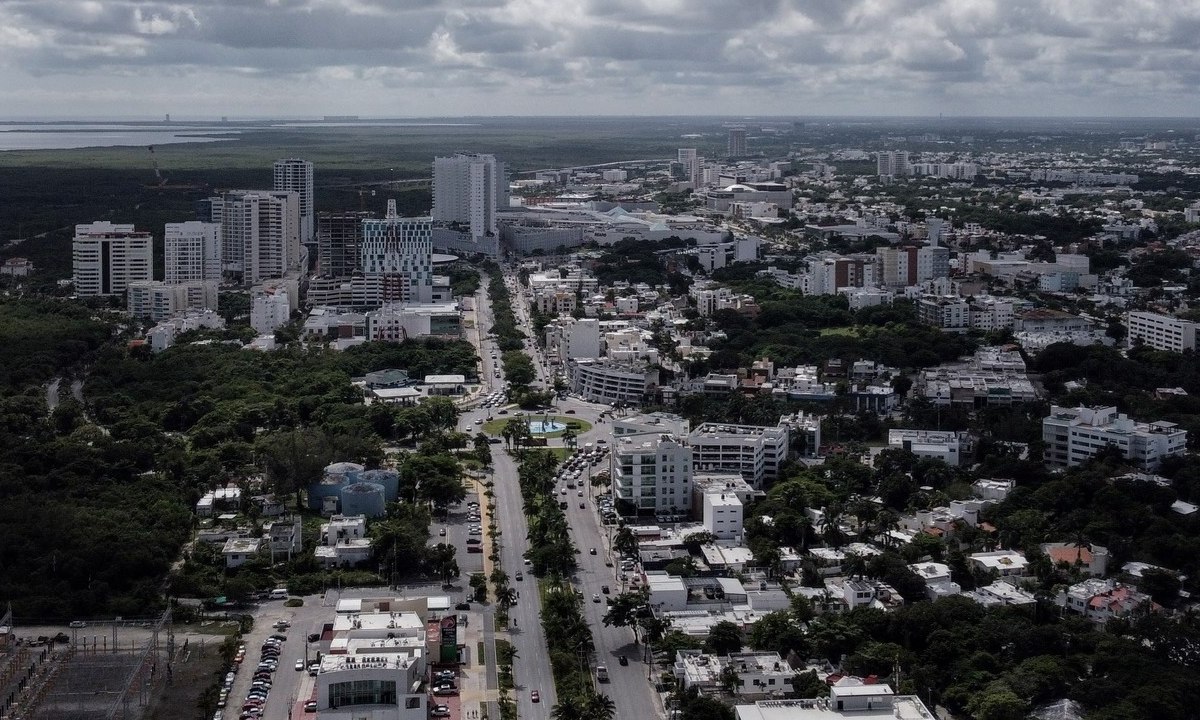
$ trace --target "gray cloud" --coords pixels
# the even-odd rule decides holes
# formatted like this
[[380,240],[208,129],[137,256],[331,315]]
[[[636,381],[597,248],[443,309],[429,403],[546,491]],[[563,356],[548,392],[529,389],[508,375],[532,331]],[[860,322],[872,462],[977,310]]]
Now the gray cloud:
[[356,107],[361,114],[579,113],[882,113],[1130,114],[1130,107],[1163,107],[1174,113],[1200,113],[1200,99],[1192,91],[1200,66],[1194,47],[1200,28],[1200,3],[1176,0],[1115,3],[1107,0],[546,0],[9,0],[0,4],[0,107],[19,108],[20,114],[318,114]]

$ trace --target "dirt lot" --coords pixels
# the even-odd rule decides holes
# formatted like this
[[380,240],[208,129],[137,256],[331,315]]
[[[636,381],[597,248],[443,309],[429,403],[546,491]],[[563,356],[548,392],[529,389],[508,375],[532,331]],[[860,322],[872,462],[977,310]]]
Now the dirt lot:
[[220,643],[216,638],[202,643],[194,641],[189,642],[187,650],[180,650],[179,659],[174,665],[171,678],[143,717],[152,720],[176,720],[182,718],[209,718],[201,715],[201,709],[197,704],[201,697],[218,679],[217,673],[221,668]]

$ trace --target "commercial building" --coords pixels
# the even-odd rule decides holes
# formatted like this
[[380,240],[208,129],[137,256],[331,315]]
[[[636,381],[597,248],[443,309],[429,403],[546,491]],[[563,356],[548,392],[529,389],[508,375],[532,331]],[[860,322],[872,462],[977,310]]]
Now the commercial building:
[[363,235],[360,253],[360,265],[365,276],[379,279],[377,305],[388,302],[431,302],[433,292],[432,223],[429,217],[405,218],[397,216],[395,200],[389,200],[385,219],[363,219]]
[[1147,312],[1130,312],[1127,316],[1128,339],[1131,344],[1139,341],[1155,349],[1172,352],[1181,352],[1196,349],[1197,323],[1162,314]]
[[761,488],[766,482],[778,479],[780,466],[787,459],[789,444],[789,427],[783,424],[772,427],[713,423],[704,423],[688,434],[688,442],[692,448],[696,472],[738,472],[752,487]]
[[273,166],[273,187],[274,191],[293,192],[297,193],[299,228],[299,239],[301,243],[312,244],[314,240],[313,166],[311,162],[295,158],[277,160]]
[[1089,407],[1067,408],[1052,405],[1050,415],[1043,419],[1043,440],[1046,446],[1044,458],[1047,465],[1062,467],[1079,465],[1110,446],[1116,448],[1122,456],[1144,470],[1156,470],[1165,458],[1181,455],[1186,452],[1187,431],[1179,428],[1175,423],[1160,421],[1149,423],[1138,422],[1117,411],[1117,407]]
[[680,148],[677,152],[677,158],[678,162],[682,167],[682,171],[685,181],[691,183],[694,189],[699,189],[703,183],[703,158],[699,157],[696,148]]
[[497,210],[508,206],[508,185],[503,164],[491,154],[460,154],[448,157],[435,157],[433,165],[433,199],[432,220],[464,234],[470,242],[479,243],[486,237],[497,238]]
[[150,233],[135,230],[133,224],[116,224],[106,221],[98,221],[88,224],[76,225],[72,249],[72,264],[74,292],[81,297],[123,294],[131,282],[153,280],[153,241]]
[[1039,397],[1027,375],[1025,363],[1019,352],[995,347],[980,348],[968,361],[944,365],[922,371],[919,375],[915,387],[916,394],[939,406],[983,407],[1033,401]]
[[880,683],[867,684],[856,678],[844,677],[831,687],[829,696],[812,699],[787,699],[759,701],[751,705],[735,705],[735,711],[737,720],[868,720],[935,720],[935,716],[916,695],[897,696],[889,685]]
[[163,321],[189,310],[216,310],[218,302],[218,285],[216,281],[193,281],[170,284],[159,281],[144,280],[129,283],[127,297],[127,310],[132,316],[157,322]]
[[685,513],[690,510],[692,499],[692,450],[680,437],[664,433],[650,433],[641,435],[626,435],[615,439],[611,457],[612,494],[616,500],[627,502],[639,512],[665,514]]
[[954,431],[902,429],[889,429],[888,434],[888,446],[893,448],[906,450],[921,458],[942,460],[948,465],[957,467],[960,463],[961,434]]
[[562,317],[547,326],[546,333],[547,356],[556,357],[559,363],[566,365],[570,360],[599,358],[602,354],[602,346],[599,321],[594,318],[584,318]]
[[657,434],[669,434],[680,437],[687,436],[689,429],[689,423],[685,418],[671,413],[659,412],[612,418],[612,437],[617,438],[626,435],[659,433]]
[[878,284],[882,287],[898,288],[912,286],[926,281],[949,276],[949,252],[947,248],[936,246],[881,247],[876,249],[877,266],[876,277]]
[[222,277],[221,251],[222,239],[221,226],[216,223],[190,221],[181,223],[166,223],[164,237],[164,280],[168,283],[178,283],[194,281],[210,281],[219,283]]
[[425,336],[458,337],[461,333],[461,315],[457,303],[430,303],[416,304],[388,303],[376,310],[367,312],[365,316],[366,329],[366,338],[371,341],[386,341],[399,342],[409,338]]
[[317,214],[316,222],[317,260],[316,274],[323,277],[338,278],[347,277],[362,269],[360,255],[363,236],[363,221],[375,218],[375,213],[363,211],[361,212],[322,212]]
[[604,359],[578,358],[565,361],[571,391],[589,402],[616,403],[622,402],[640,404],[659,384],[659,371],[643,362],[621,362]]

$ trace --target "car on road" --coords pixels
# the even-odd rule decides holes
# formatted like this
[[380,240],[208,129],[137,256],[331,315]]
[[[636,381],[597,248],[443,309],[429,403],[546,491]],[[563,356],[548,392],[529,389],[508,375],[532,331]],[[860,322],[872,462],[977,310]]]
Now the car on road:
[[470,537],[466,541],[468,545],[479,545],[482,541],[478,538],[474,537]]
[[581,502],[579,505],[579,508],[582,509],[586,509],[586,504],[585,502]]
[[76,621],[72,621],[69,625],[70,628],[75,629],[87,628],[87,624],[85,621],[77,620]]
[[610,590],[609,586],[605,585],[604,584],[601,588],[601,592],[604,594],[609,594]]
[[597,603],[601,602],[601,598],[599,594],[593,594],[592,599],[593,603]]
[[445,528],[440,528],[439,531],[439,536],[446,536],[447,533]]
[[294,669],[297,671],[303,671],[305,668],[305,664],[303,659],[297,659],[294,665]]
[[628,658],[624,655],[619,655],[618,660],[619,664],[623,666],[628,666]]
[[595,556],[593,555],[597,555],[597,549],[593,547],[589,549],[589,554]]
[[568,409],[564,412],[567,414],[576,414],[576,411],[573,409]]
[[432,717],[451,717],[451,712],[449,706],[445,705],[435,705],[432,709],[430,715]]
[[576,492],[578,497],[583,497],[584,495],[584,494],[582,490],[580,490]]
[[531,690],[531,701],[535,703],[540,703],[540,694],[538,690]]
[[461,602],[455,605],[455,610],[470,610],[471,606],[469,602]]
[[304,705],[304,711],[307,713],[312,713],[317,711],[318,705],[316,701],[309,700]]
[[435,688],[433,692],[435,696],[457,695],[458,691],[456,687],[448,685],[443,685]]
[[523,573],[519,571],[518,571],[515,576],[516,581],[523,581]]

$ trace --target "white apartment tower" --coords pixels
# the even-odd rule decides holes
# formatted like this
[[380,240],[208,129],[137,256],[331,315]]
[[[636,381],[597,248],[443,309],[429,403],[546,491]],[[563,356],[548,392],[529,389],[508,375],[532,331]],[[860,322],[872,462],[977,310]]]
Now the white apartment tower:
[[221,256],[222,230],[220,224],[198,221],[179,223],[166,223],[164,237],[165,283],[173,284],[194,281],[220,282],[222,273]]
[[881,176],[904,176],[910,174],[909,155],[908,151],[881,151],[877,156],[877,174]]
[[288,191],[298,193],[299,230],[300,243],[308,244],[315,242],[313,187],[313,166],[311,162],[295,158],[277,160],[273,167],[273,190],[278,191]]
[[1134,311],[1127,314],[1128,337],[1131,343],[1138,340],[1155,349],[1171,352],[1179,352],[1196,349],[1197,323],[1166,315],[1150,312]]
[[448,157],[435,157],[433,165],[433,201],[432,218],[434,222],[456,225],[468,234],[473,242],[478,242],[486,236],[495,236],[497,232],[496,215],[498,208],[507,206],[508,188],[503,164],[490,154],[459,154]]
[[431,303],[433,292],[432,237],[432,223],[429,217],[402,218],[398,216],[395,201],[389,199],[385,219],[364,219],[360,261],[361,270],[374,283],[379,285],[379,302]]
[[73,279],[76,296],[85,297],[123,294],[131,282],[153,279],[153,242],[151,233],[136,231],[132,224],[116,224],[106,221],[77,225],[72,246]]
[[612,454],[613,495],[619,500],[624,500],[640,510],[662,513],[686,513],[690,510],[692,499],[692,450],[681,438],[667,433],[650,433],[638,435],[627,435],[614,439],[616,446]]
[[221,223],[222,240],[221,255],[224,272],[240,276],[244,285],[253,285],[265,279],[280,278],[288,271],[299,270],[302,256],[299,229],[299,195],[293,191],[235,190],[209,200],[212,221]]

